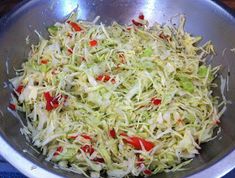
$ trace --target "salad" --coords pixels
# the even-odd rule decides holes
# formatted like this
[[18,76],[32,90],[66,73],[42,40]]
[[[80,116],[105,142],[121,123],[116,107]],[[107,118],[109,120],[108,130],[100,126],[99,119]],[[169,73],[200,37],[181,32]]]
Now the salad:
[[33,45],[26,62],[22,63],[22,69],[16,70],[17,76],[10,80],[14,87],[14,92],[9,108],[13,110],[23,111],[26,115],[26,125],[20,130],[28,139],[46,155],[46,160],[56,163],[60,169],[70,171],[90,177],[114,177],[147,176],[161,172],[176,171],[182,170],[199,152],[200,144],[213,139],[213,131],[220,122],[220,118],[226,108],[225,102],[219,103],[218,97],[212,96],[212,88],[217,86],[213,82],[219,69],[206,64],[207,56],[214,53],[213,45],[209,42],[201,46],[197,45],[201,37],[191,35],[184,31],[185,18],[181,15],[179,26],[155,24],[149,28],[145,15],[141,14],[128,25],[121,25],[115,22],[111,26],[96,25],[97,18],[93,22],[77,21],[75,15],[71,16],[65,23],[56,23],[48,28],[49,38],[45,39],[39,34],[40,41],[37,45]]

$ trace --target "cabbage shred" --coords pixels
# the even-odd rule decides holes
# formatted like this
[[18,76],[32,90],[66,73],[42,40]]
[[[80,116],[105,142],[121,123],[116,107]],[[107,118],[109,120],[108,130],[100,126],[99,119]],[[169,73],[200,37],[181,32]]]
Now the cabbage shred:
[[[212,138],[213,130],[219,122],[218,107],[218,100],[212,96],[211,86],[219,67],[205,66],[205,56],[214,52],[212,44],[209,42],[202,46],[196,46],[202,37],[193,37],[183,29],[185,19],[181,16],[179,28],[166,25],[162,26],[158,24],[148,27],[147,22],[142,14],[132,26],[122,26],[115,22],[110,26],[98,25],[94,23],[82,21],[76,22],[73,17],[64,23],[57,23],[48,29],[50,36],[48,40],[41,37],[38,45],[33,46],[27,61],[23,65],[17,77],[11,80],[15,88],[20,85],[25,87],[20,92],[16,89],[17,101],[14,100],[18,110],[26,113],[27,126],[21,131],[30,136],[34,145],[42,150],[43,154],[47,156],[47,160],[55,162],[62,169],[93,177],[100,177],[104,169],[108,177],[124,177],[130,175],[134,176],[155,174],[160,172],[182,170],[184,166],[190,162],[195,155],[199,154],[200,144],[208,141]],[[134,138],[138,143],[138,149],[134,142]],[[147,150],[146,142],[149,146]]]

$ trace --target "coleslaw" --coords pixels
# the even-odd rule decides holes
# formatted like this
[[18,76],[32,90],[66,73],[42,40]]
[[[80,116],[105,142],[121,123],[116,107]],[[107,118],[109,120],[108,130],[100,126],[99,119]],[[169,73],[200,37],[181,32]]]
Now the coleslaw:
[[184,31],[185,18],[181,15],[178,27],[156,24],[150,27],[142,14],[132,21],[132,25],[121,25],[115,22],[110,26],[98,25],[94,22],[76,21],[76,16],[72,16],[64,23],[56,23],[47,29],[51,37],[44,39],[41,35],[38,45],[33,45],[27,61],[22,64],[22,69],[17,70],[17,77],[10,80],[14,87],[14,94],[9,108],[26,113],[27,124],[20,131],[32,140],[33,145],[41,149],[47,161],[55,162],[62,169],[84,175],[88,177],[100,177],[106,175],[110,177],[121,177],[142,175],[147,176],[161,172],[175,171],[182,170],[199,152],[201,143],[207,142],[213,138],[213,129],[218,126],[221,116],[226,108],[225,97],[222,104],[218,104],[218,98],[212,96],[212,87],[215,87],[214,80],[220,66],[214,67],[205,64],[206,56],[214,53],[213,45],[209,42],[201,46],[197,45],[201,37],[195,37]]

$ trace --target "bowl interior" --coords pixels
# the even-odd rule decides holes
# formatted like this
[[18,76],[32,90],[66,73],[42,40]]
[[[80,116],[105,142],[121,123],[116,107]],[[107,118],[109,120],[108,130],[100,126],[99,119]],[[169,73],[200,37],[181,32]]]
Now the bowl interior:
[[[213,60],[212,65],[223,65],[221,72],[226,77],[228,66],[231,70],[229,83],[229,89],[225,94],[232,103],[228,107],[226,112],[223,116],[221,125],[222,131],[216,139],[208,143],[202,145],[202,149],[199,154],[189,166],[189,170],[173,173],[165,173],[160,176],[174,178],[187,176],[206,168],[214,163],[223,157],[235,148],[235,130],[233,126],[235,122],[235,113],[231,110],[234,108],[235,94],[235,70],[232,70],[235,66],[235,54],[229,50],[235,47],[235,38],[231,35],[235,33],[235,19],[228,13],[219,6],[211,1],[207,0],[188,1],[184,0],[150,0],[146,1],[138,0],[85,0],[69,0],[65,1],[61,0],[37,0],[26,3],[18,9],[6,17],[1,19],[0,26],[0,70],[2,71],[0,75],[0,110],[2,114],[0,114],[0,134],[19,154],[43,168],[49,171],[62,176],[77,177],[84,177],[70,173],[54,169],[52,164],[45,161],[43,157],[30,145],[20,133],[21,122],[6,110],[9,102],[10,92],[9,88],[4,87],[8,79],[14,77],[14,68],[20,68],[22,62],[26,60],[30,47],[25,41],[26,37],[29,36],[30,42],[36,44],[38,40],[37,36],[33,30],[37,30],[42,36],[47,37],[46,28],[55,22],[65,20],[73,9],[79,4],[79,9],[78,18],[85,20],[93,20],[97,15],[101,16],[100,21],[106,24],[110,24],[114,20],[122,24],[127,24],[142,11],[146,17],[150,22],[150,24],[155,22],[168,23],[171,18],[178,14],[185,14],[187,19],[186,30],[194,35],[199,35],[204,37],[203,41],[211,40],[215,46],[217,54]],[[9,69],[5,68],[8,64]],[[22,150],[28,150],[24,153]]]

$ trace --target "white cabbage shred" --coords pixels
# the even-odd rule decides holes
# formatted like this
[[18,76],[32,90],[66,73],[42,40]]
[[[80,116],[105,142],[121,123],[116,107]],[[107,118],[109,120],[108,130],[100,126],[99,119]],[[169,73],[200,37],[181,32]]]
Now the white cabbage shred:
[[[157,24],[147,28],[147,22],[140,17],[136,24],[125,26],[120,25],[115,22],[110,26],[97,25],[98,17],[92,22],[76,21],[72,18],[64,23],[57,23],[48,29],[51,36],[46,40],[38,33],[40,40],[39,45],[33,46],[27,61],[23,65],[21,75],[11,80],[18,96],[16,103],[18,109],[26,113],[27,128],[21,131],[31,137],[33,144],[41,149],[43,154],[47,155],[47,160],[55,162],[62,169],[92,177],[101,177],[104,169],[109,177],[124,177],[128,175],[148,175],[163,172],[182,170],[182,167],[189,163],[194,156],[199,154],[200,144],[209,141],[213,135],[213,131],[226,107],[223,107],[222,113],[218,111],[218,100],[212,96],[211,86],[219,67],[205,66],[205,56],[214,52],[212,44],[209,42],[202,46],[196,46],[201,37],[195,37],[184,31],[185,18],[181,16],[179,28]],[[150,150],[146,149],[145,142],[139,142],[140,148],[125,141],[123,132],[129,137],[134,136],[150,142],[155,146]],[[222,84],[220,88],[224,91],[226,85],[221,77]],[[82,30],[76,30],[72,23],[76,23]],[[16,89],[20,84],[24,87],[22,92]],[[115,137],[110,134],[111,130],[115,130]],[[50,100],[45,96],[49,95]]]

